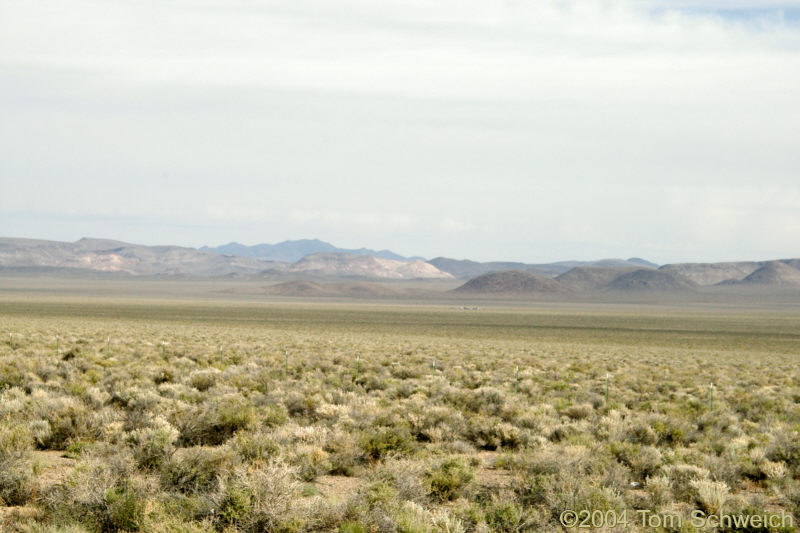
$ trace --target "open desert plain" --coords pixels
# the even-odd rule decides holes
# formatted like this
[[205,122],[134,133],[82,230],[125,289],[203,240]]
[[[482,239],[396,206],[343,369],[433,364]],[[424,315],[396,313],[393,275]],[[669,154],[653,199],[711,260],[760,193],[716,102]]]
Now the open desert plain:
[[[469,532],[557,531],[581,526],[620,531],[793,531],[800,509],[800,307],[784,301],[759,304],[564,303],[482,299],[396,301],[235,297],[248,291],[207,291],[188,281],[106,281],[101,294],[75,288],[76,281],[11,276],[0,284],[0,431],[0,528],[6,531],[212,531]],[[727,515],[747,523],[719,523]]]

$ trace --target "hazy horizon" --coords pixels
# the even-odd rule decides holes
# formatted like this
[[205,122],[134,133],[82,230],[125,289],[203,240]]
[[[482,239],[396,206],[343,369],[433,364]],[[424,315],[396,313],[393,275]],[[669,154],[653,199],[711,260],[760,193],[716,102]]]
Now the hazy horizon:
[[315,237],[343,248],[389,249],[401,255],[531,262],[639,257],[658,263],[758,260],[799,257],[800,217],[800,2],[627,0],[383,2],[245,1],[45,1],[0,0],[0,236],[70,241],[92,236],[149,245],[215,246],[234,241],[249,245]]

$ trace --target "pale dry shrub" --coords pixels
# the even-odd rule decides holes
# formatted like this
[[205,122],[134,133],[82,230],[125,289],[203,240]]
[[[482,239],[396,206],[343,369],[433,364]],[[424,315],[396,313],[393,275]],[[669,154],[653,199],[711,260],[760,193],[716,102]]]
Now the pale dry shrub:
[[709,514],[719,514],[727,500],[730,492],[729,488],[725,483],[721,482],[704,479],[694,479],[689,482],[691,489],[695,492],[697,501],[702,507],[705,512]]
[[82,396],[83,401],[90,407],[93,409],[98,410],[104,406],[111,400],[112,396],[107,391],[95,386],[93,386],[86,389],[85,393]]
[[143,523],[146,495],[156,490],[145,479],[134,475],[134,466],[130,457],[123,454],[101,457],[88,457],[77,465],[64,482],[47,495],[47,504],[61,523],[79,520],[103,531],[116,531],[120,530],[137,531]]
[[49,431],[43,431],[42,447],[52,449],[63,449],[71,442],[86,436],[89,432],[88,427],[89,413],[87,409],[80,401],[73,397],[61,396],[54,397],[42,391],[35,391],[31,396],[34,403],[33,419],[45,419],[49,426]]
[[622,464],[615,462],[610,464],[606,467],[602,477],[602,485],[605,487],[609,487],[621,492],[628,490],[630,488],[631,478],[631,472],[629,468]]
[[15,506],[19,506],[24,505],[32,499],[37,490],[38,485],[30,464],[27,460],[13,458],[0,461],[0,505]]
[[242,431],[237,433],[228,443],[233,451],[245,462],[267,461],[275,459],[279,454],[281,447],[272,434],[261,430],[255,431]]
[[180,450],[180,453],[175,453],[166,461],[161,469],[161,478],[162,486],[168,490],[176,490],[184,494],[207,493],[218,490],[224,480],[229,474],[233,466],[234,453],[228,447],[212,448],[198,446]]
[[0,462],[15,460],[23,460],[28,457],[33,446],[33,438],[30,430],[24,426],[4,424],[0,428]]
[[157,389],[160,395],[165,398],[177,399],[194,403],[198,403],[202,401],[202,394],[196,389],[188,385],[181,383],[172,383],[166,382],[158,385]]
[[0,419],[20,414],[26,407],[28,405],[27,394],[22,388],[14,386],[0,392]]
[[432,465],[428,462],[408,459],[389,459],[384,464],[382,468],[376,472],[377,479],[385,481],[393,487],[397,494],[397,499],[423,503],[427,500],[428,494],[428,488],[425,484],[424,479],[427,469]]
[[703,458],[702,466],[709,471],[710,479],[724,482],[730,486],[735,486],[742,476],[742,467],[741,463],[732,458],[728,453],[722,456],[708,455]]
[[573,420],[581,420],[586,419],[590,417],[595,413],[594,408],[591,404],[587,403],[582,403],[580,404],[572,405],[566,408],[563,413],[568,417]]
[[323,402],[320,395],[312,392],[302,391],[291,391],[284,397],[283,402],[290,416],[301,418],[307,418],[311,420],[316,420],[316,410]]
[[319,419],[334,422],[341,420],[348,421],[349,417],[348,415],[349,411],[348,407],[344,405],[338,405],[327,403],[323,403],[316,409],[316,413]]
[[569,445],[565,446],[550,443],[539,448],[527,451],[522,458],[523,468],[530,474],[535,475],[539,474],[548,475],[558,474],[562,472],[572,472],[579,475],[584,475],[590,466],[591,462],[590,451],[587,447]]
[[414,397],[410,403],[413,410],[406,415],[412,433],[419,441],[439,442],[451,439],[453,435],[463,434],[466,425],[464,418],[462,414],[449,407],[443,406],[433,406],[427,405],[427,399],[418,398]]
[[28,423],[28,427],[37,447],[44,448],[46,443],[50,438],[52,433],[50,425],[46,420],[39,419],[37,420],[33,420]]
[[137,429],[127,433],[126,438],[128,445],[132,448],[134,457],[140,468],[151,470],[160,468],[172,455],[175,451],[175,443],[180,435],[177,429],[161,417],[156,417],[150,427]]
[[297,479],[296,470],[280,462],[273,462],[254,468],[238,468],[230,478],[249,494],[250,502],[250,510],[239,523],[241,529],[248,532],[275,531],[283,524],[287,524],[298,518],[293,515],[294,503],[298,496],[300,485]]
[[466,533],[466,529],[462,521],[454,516],[448,509],[439,509],[431,513],[431,520],[434,528],[433,531],[437,533]]
[[362,462],[363,456],[362,451],[355,436],[348,432],[340,429],[335,429],[330,434],[324,446],[325,451],[328,452],[331,465],[331,474],[353,476],[357,465]]
[[149,385],[145,386],[136,385],[119,389],[112,396],[111,401],[129,411],[145,411],[151,413],[157,410],[158,406],[162,399],[155,389]]
[[780,462],[765,460],[758,465],[760,471],[768,480],[779,480],[784,478],[788,474],[788,469],[784,463]]
[[630,468],[641,480],[655,473],[661,465],[662,461],[662,454],[655,446],[642,446],[637,453],[633,453],[629,461]]
[[213,368],[196,370],[191,373],[186,380],[189,385],[201,392],[205,392],[216,384],[220,378],[221,374],[220,370]]
[[667,504],[671,501],[672,497],[669,478],[663,474],[651,476],[645,480],[645,489],[648,493],[655,507],[657,508]]
[[762,462],[766,460],[766,453],[764,449],[760,447],[755,447],[750,450],[748,455],[752,463],[758,465],[762,463]]
[[321,475],[327,474],[332,468],[328,453],[320,447],[315,445],[301,445],[293,449],[291,456],[290,463],[297,467],[299,477],[304,481],[308,482],[312,481]]
[[634,424],[628,429],[627,438],[632,442],[644,445],[653,445],[658,441],[658,436],[651,426],[644,422],[641,421]]
[[223,443],[238,431],[251,427],[256,422],[256,411],[252,404],[240,394],[227,394],[220,397],[210,397],[200,406],[193,408],[188,412],[173,417],[175,425],[179,429],[181,443],[185,445],[218,445]]
[[118,440],[121,435],[119,430],[124,428],[124,423],[120,412],[113,408],[107,406],[91,410],[86,423],[86,437],[92,440],[103,440],[111,442]]
[[396,525],[398,533],[432,533],[434,527],[431,513],[420,505],[412,501],[404,501],[394,515],[394,521]]
[[665,465],[660,470],[670,481],[670,485],[674,497],[680,501],[688,502],[693,501],[695,492],[692,486],[693,481],[708,479],[709,474],[708,470],[692,465],[686,464]]
[[494,450],[501,447],[506,448],[515,448],[524,443],[524,436],[519,428],[506,422],[501,421],[495,417],[489,417],[478,415],[469,419],[467,432],[469,438],[477,447],[490,450]]

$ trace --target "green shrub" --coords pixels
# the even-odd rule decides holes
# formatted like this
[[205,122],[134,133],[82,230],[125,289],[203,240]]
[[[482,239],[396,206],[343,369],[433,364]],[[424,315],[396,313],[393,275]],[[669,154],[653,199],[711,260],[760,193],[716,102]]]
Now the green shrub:
[[348,521],[341,524],[338,529],[338,533],[367,533],[367,528],[362,524],[358,522]]
[[127,531],[132,532],[140,530],[144,520],[145,512],[144,514],[145,504],[144,495],[132,490],[127,486],[113,488],[108,490],[105,495],[106,511],[105,529],[109,531]]
[[235,485],[229,485],[224,492],[223,496],[217,505],[217,519],[223,525],[236,525],[242,523],[248,514],[251,512],[253,495],[250,491],[245,488]]
[[687,429],[678,421],[672,418],[665,418],[654,421],[651,426],[657,436],[659,443],[674,446],[680,445],[686,442],[687,438]]
[[529,514],[525,508],[513,501],[501,500],[499,501],[495,500],[486,511],[485,516],[486,522],[491,532],[506,533],[514,533],[529,530],[530,521]]
[[367,457],[377,460],[383,458],[392,453],[409,453],[413,448],[413,439],[408,429],[404,427],[385,427],[363,434],[360,440],[360,446]]
[[89,447],[89,443],[84,441],[78,440],[79,441],[74,441],[68,445],[65,451],[64,456],[75,459],[79,457]]
[[369,509],[378,508],[388,508],[396,501],[398,494],[397,490],[385,481],[378,481],[367,486],[360,491]]
[[474,472],[464,461],[457,459],[449,459],[440,464],[438,467],[427,472],[425,476],[425,482],[428,488],[429,494],[439,501],[445,501],[452,500],[460,494],[463,488],[471,482],[474,478]]

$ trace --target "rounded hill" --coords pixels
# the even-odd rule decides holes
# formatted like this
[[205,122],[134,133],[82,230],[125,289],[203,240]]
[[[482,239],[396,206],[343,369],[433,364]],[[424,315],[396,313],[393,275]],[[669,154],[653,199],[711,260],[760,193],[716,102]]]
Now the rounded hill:
[[746,277],[740,282],[741,284],[767,286],[786,288],[800,288],[800,270],[796,269],[781,261],[770,261],[763,266]]
[[400,296],[404,292],[375,283],[359,282],[327,283],[320,283],[303,280],[294,280],[275,284],[264,288],[264,293],[277,296],[300,297],[344,297],[363,298]]
[[460,293],[483,294],[555,294],[567,292],[566,288],[556,280],[536,275],[529,272],[514,270],[483,274],[470,280],[455,290]]
[[628,272],[622,274],[606,285],[607,289],[614,291],[626,292],[641,291],[664,292],[673,291],[693,291],[697,289],[698,285],[686,277],[668,271],[648,269],[639,269]]
[[620,276],[637,269],[633,268],[591,267],[576,267],[554,278],[559,282],[573,289],[581,291],[592,291],[604,288]]

